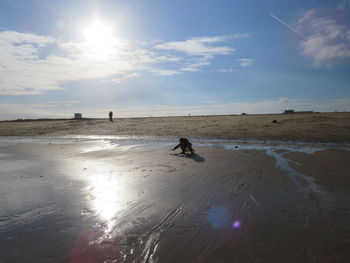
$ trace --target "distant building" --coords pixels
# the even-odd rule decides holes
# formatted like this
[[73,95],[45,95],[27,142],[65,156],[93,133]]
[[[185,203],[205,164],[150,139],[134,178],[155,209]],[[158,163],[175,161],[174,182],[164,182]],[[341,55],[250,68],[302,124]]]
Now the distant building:
[[293,110],[285,110],[283,114],[292,114],[296,112]]
[[74,113],[74,119],[82,119],[82,113]]

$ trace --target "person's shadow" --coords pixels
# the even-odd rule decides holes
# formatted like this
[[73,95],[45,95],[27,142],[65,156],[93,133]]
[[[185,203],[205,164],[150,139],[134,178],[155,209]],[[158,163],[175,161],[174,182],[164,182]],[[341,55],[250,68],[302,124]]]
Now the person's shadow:
[[171,153],[171,155],[175,155],[180,157],[187,158],[191,159],[197,162],[205,162],[205,158],[200,156],[201,155],[195,154],[189,154],[175,153],[177,154]]

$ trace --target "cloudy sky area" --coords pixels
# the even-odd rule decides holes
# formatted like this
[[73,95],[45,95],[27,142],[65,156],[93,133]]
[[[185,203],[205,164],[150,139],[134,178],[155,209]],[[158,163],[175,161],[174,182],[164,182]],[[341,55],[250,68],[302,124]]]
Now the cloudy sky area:
[[64,0],[60,1],[46,0],[0,0],[0,119],[61,117],[68,118],[75,112],[82,112],[85,117],[105,117],[111,109],[117,117],[140,116],[151,116],[256,113],[279,113],[286,109],[325,111],[350,111],[350,1],[340,0],[248,0],[244,1],[232,0],[131,0],[127,1],[117,0]]

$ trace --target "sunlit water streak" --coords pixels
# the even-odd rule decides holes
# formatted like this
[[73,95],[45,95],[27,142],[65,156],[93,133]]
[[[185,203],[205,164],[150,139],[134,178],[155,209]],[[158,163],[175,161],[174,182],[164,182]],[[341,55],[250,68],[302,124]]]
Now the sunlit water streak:
[[[213,146],[235,151],[244,150],[258,150],[263,151],[268,155],[274,158],[276,162],[275,166],[281,170],[286,172],[292,179],[301,178],[308,183],[308,187],[315,191],[321,191],[320,187],[316,185],[313,178],[298,172],[289,165],[293,162],[285,157],[286,153],[297,152],[310,154],[329,149],[337,149],[350,150],[350,144],[344,144],[320,143],[314,144],[299,142],[264,141],[260,140],[246,140],[214,139],[197,139],[195,138],[190,140],[195,147],[206,146]],[[113,136],[89,135],[70,135],[66,136],[35,136],[31,137],[23,136],[0,136],[0,146],[4,146],[18,144],[29,144],[33,143],[40,144],[60,144],[83,143],[90,143],[82,148],[81,153],[86,153],[105,150],[110,150],[116,148],[123,150],[129,150],[139,148],[153,148],[154,151],[161,150],[161,146],[171,148],[178,143],[178,138],[173,138],[146,136],[123,136],[119,135]]]
[[83,169],[80,163],[78,169],[81,170],[86,169],[87,175],[83,177],[87,184],[84,191],[86,191],[88,198],[87,203],[88,201],[89,208],[82,211],[82,215],[90,215],[91,213],[98,216],[105,227],[105,233],[107,234],[112,230],[119,212],[126,208],[127,189],[121,176],[114,176],[120,171],[116,171],[114,166],[96,161],[92,161],[87,165]]
[[[171,147],[178,143],[178,138],[173,138],[146,136],[123,136],[119,135],[113,136],[89,135],[74,135],[70,136],[35,136],[31,137],[25,136],[0,136],[0,146],[20,144],[29,144],[33,143],[40,144],[64,144],[89,142],[94,144],[83,148],[82,153],[106,150],[117,148],[124,150],[128,150],[136,148],[140,148]],[[258,150],[265,151],[266,154],[272,157],[276,160],[276,167],[290,174],[296,174],[295,170],[289,166],[290,161],[284,155],[291,152],[297,152],[311,154],[321,151],[334,148],[350,151],[350,144],[324,143],[312,143],[314,144],[299,142],[266,141],[258,140],[246,140],[214,139],[190,139],[194,146],[209,146],[222,147],[228,150]]]
[[119,146],[119,144],[115,145],[110,143],[111,142],[103,141],[99,141],[95,142],[95,145],[91,145],[83,148],[81,152],[82,153],[97,152],[95,151],[109,150],[115,148],[117,146]]
[[[178,141],[178,138],[172,137],[141,136],[126,135],[67,135],[63,136],[0,136],[0,146],[27,143],[34,143],[43,144],[47,143],[60,144],[66,144],[76,142],[91,142],[106,141],[116,143],[138,144],[161,146],[165,144],[173,143]],[[293,149],[308,147],[341,147],[350,150],[350,144],[346,143],[320,143],[298,142],[290,142],[275,140],[263,140],[253,139],[249,140],[235,139],[223,139],[201,138],[189,138],[195,145],[202,146],[213,146],[236,145],[252,147],[260,147],[273,146],[285,148],[286,147]]]

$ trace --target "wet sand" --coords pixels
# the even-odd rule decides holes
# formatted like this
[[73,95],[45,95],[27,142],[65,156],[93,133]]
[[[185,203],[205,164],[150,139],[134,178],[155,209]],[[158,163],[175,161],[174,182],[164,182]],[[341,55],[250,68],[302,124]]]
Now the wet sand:
[[[30,121],[6,122],[0,122],[0,136],[27,136],[48,135],[52,136],[73,135],[137,135],[175,137],[204,138],[249,139],[295,141],[320,142],[331,142],[350,143],[350,113],[346,112],[344,113],[325,113],[303,114],[272,114],[250,115],[243,116],[239,115],[213,116],[173,117],[145,118],[130,118],[114,119],[114,122],[110,122],[106,119],[66,120]],[[276,123],[272,123],[275,119]]]
[[344,146],[318,145],[267,145],[239,144],[231,142],[195,142],[196,156],[185,156],[168,150],[177,142],[173,141],[152,142],[132,140],[104,139],[12,139],[0,139],[0,234],[1,262],[350,262],[350,181],[348,173],[350,166],[350,150]]

